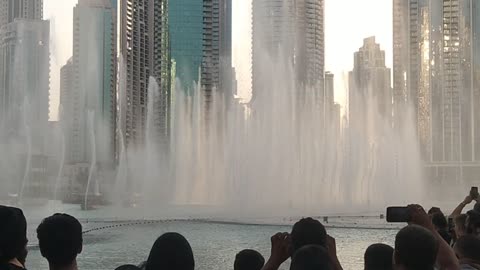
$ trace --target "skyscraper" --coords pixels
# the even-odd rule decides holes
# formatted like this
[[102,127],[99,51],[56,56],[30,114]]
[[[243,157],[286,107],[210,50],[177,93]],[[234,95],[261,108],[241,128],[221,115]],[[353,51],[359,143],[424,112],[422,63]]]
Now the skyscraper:
[[[80,0],[73,10],[73,56],[70,62],[62,69],[64,87],[61,91],[68,91],[69,86],[73,89],[69,99],[63,99],[69,105],[64,105],[68,117],[62,118],[63,125],[70,128],[66,136],[69,143],[69,163],[90,163],[92,158],[92,142],[91,133],[95,134],[96,159],[99,164],[113,164],[115,151],[116,117],[116,40],[115,3],[111,0]],[[93,114],[93,119],[89,119],[88,114]]]
[[80,100],[74,98],[73,79],[74,81],[73,66],[73,62],[71,57],[61,69],[60,72],[60,103],[59,118],[60,126],[64,135],[66,149],[65,150],[66,157],[64,158],[67,162],[75,160],[74,159],[75,154],[74,149],[74,139],[79,136],[81,131],[79,125],[74,128],[72,119],[74,119],[74,109],[78,109],[78,104],[74,104]]
[[[45,29],[39,24],[30,23],[25,21],[21,23],[12,24],[15,19],[32,20],[42,20],[43,16],[43,0],[0,0],[0,127],[7,124],[7,118],[11,113],[9,108],[14,108],[19,104],[13,104],[15,92],[13,88],[14,69],[14,65],[18,66],[16,71],[17,72],[20,64],[19,60],[20,54],[17,58],[16,52],[21,52],[20,47],[25,48],[30,45],[17,43],[16,35],[25,37],[26,33],[19,33],[19,31],[30,30],[36,30],[41,31],[35,34],[33,33],[27,36],[32,39],[39,38],[41,39],[48,52],[48,32],[43,32]],[[48,112],[48,82],[46,88],[42,90],[47,91],[47,114]],[[48,73],[42,72],[42,75],[50,76]],[[41,50],[34,50],[37,52],[45,52]]]
[[8,23],[12,22],[17,18],[27,19],[32,20],[43,20],[43,0],[0,0],[0,27]]
[[[414,119],[423,157],[431,176],[438,179],[471,179],[476,174],[480,173],[480,161],[478,157],[480,142],[478,132],[480,106],[477,75],[479,67],[477,56],[480,52],[480,26],[478,13],[480,2],[468,0],[446,0],[442,1],[426,0],[394,0],[393,18],[394,22],[394,73],[395,111],[396,121],[405,115],[407,107],[402,107],[402,103],[412,106],[414,110]],[[409,22],[404,27],[401,22]]]
[[170,36],[168,29],[169,17],[167,16],[169,8],[169,1],[165,0],[156,1],[150,0],[122,0],[121,11],[120,48],[126,71],[126,93],[120,97],[125,107],[120,120],[121,129],[124,133],[126,146],[134,147],[144,145],[146,136],[147,118],[148,86],[150,76],[154,77],[160,88],[160,97],[155,103],[154,110],[155,120],[154,127],[158,134],[154,137],[161,139],[168,139],[170,130],[171,94],[171,69],[172,65],[170,59]]
[[228,91],[231,97],[231,83],[226,81],[231,81],[232,72],[232,0],[217,0],[207,1],[183,0],[181,1],[169,1],[168,8],[168,29],[170,41],[171,60],[175,62],[175,74],[185,90],[192,90],[193,82],[201,80],[201,87],[208,99],[210,92],[214,89],[221,91]]
[[[364,38],[364,45],[354,55],[354,68],[349,74],[349,95],[348,99],[349,113],[349,126],[366,125],[365,120],[373,121],[368,116],[368,110],[373,110],[373,112],[390,121],[392,112],[392,96],[390,82],[390,69],[385,66],[385,52],[380,49],[380,45],[375,42],[375,37]],[[375,106],[372,108],[369,106]]]
[[[172,105],[174,89],[181,87],[188,93],[194,90],[195,82],[199,82],[204,95],[208,104],[213,89],[229,91],[227,96],[232,96],[230,79],[232,75],[231,12],[232,5],[231,0],[198,1],[194,0],[159,1],[147,0],[122,0],[121,47],[121,53],[125,61],[127,73],[125,102],[126,106],[125,119],[122,127],[124,131],[127,144],[142,145],[145,138],[148,92],[147,94],[148,78],[153,75],[160,87],[160,96],[154,107],[154,128],[158,135],[154,136],[168,145],[172,118]],[[172,81],[181,83],[176,85]]]
[[[3,12],[4,23],[0,28],[0,122],[1,132],[5,136],[15,138],[25,132],[24,125],[28,125],[32,136],[32,147],[36,153],[43,153],[45,134],[47,127],[49,107],[49,71],[50,67],[49,46],[49,21],[41,21],[41,1],[23,1],[21,6],[19,1],[11,1],[2,5],[8,9]],[[24,12],[17,12],[20,7],[24,8]]]
[[268,70],[273,58],[283,64],[294,66],[297,88],[306,87],[315,89],[320,97],[324,96],[324,0],[312,1],[301,0],[297,1],[271,0],[253,0],[253,49],[252,53],[253,59],[252,75],[253,83],[253,99],[260,95],[269,85],[273,78]]

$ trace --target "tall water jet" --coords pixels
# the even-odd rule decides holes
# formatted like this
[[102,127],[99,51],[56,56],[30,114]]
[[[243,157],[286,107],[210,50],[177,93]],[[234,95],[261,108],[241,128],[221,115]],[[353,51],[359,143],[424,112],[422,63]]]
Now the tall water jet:
[[145,165],[143,178],[143,182],[141,186],[141,192],[144,196],[152,187],[155,178],[160,178],[160,168],[163,164],[160,163],[158,156],[160,149],[158,134],[155,128],[156,113],[158,110],[154,107],[158,104],[159,94],[159,85],[154,77],[149,77],[148,92],[147,111],[146,120],[145,143],[145,150],[143,154],[145,155],[144,164]]
[[30,105],[27,97],[26,96],[24,100],[23,111],[24,114],[23,119],[24,129],[26,141],[27,149],[26,163],[23,177],[19,196],[19,203],[23,203],[24,190],[25,190],[28,179],[29,181],[29,176],[31,167],[32,149],[32,136],[30,126],[28,122],[27,118],[30,114],[29,115],[28,109]]
[[130,203],[124,200],[130,196],[127,191],[128,171],[128,160],[124,136],[123,123],[125,123],[126,112],[125,111],[126,85],[126,69],[122,55],[121,54],[119,59],[118,86],[118,94],[117,98],[118,102],[118,107],[117,109],[119,117],[118,118],[118,133],[119,143],[118,164],[116,172],[115,182],[113,188],[113,194],[110,195],[114,203],[119,204]]
[[84,203],[83,207],[86,211],[87,210],[89,209],[88,204],[88,200],[89,192],[94,173],[95,173],[96,167],[96,149],[95,128],[95,112],[93,111],[88,111],[88,113],[87,117],[90,134],[91,146],[91,164],[88,177],[85,193]]

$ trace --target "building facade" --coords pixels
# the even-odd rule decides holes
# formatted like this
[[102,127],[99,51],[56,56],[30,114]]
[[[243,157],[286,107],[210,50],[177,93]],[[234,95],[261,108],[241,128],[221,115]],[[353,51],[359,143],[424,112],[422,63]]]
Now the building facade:
[[[20,54],[23,50],[34,49],[34,53],[40,54],[45,52],[41,47],[35,48],[35,44],[27,44],[18,42],[22,36],[33,42],[35,39],[42,41],[43,49],[48,48],[49,42],[49,31],[45,33],[45,28],[41,22],[32,22],[42,20],[43,16],[43,0],[0,0],[0,127],[4,126],[3,130],[6,130],[7,122],[12,122],[7,118],[12,116],[10,110],[19,104],[13,104],[14,95],[20,94],[13,89],[14,69],[17,65],[16,73],[22,64],[24,68],[28,66],[21,63]],[[42,71],[40,74],[48,80],[49,74]],[[38,63],[38,65],[33,65],[32,69],[42,66],[45,63]],[[47,82],[46,89],[41,89],[48,92],[49,86]],[[15,23],[13,22],[19,19],[24,21]],[[47,114],[48,112],[48,93],[47,95]],[[49,59],[46,63],[49,69]],[[27,33],[24,31],[38,31]]]
[[[2,182],[6,183],[6,189],[13,194],[17,193],[20,197],[27,196],[46,196],[49,190],[46,143],[48,135],[49,95],[49,74],[50,68],[49,39],[50,26],[49,21],[43,20],[43,0],[0,0],[0,145],[5,156],[10,157],[0,162],[4,173],[4,177],[0,177]],[[22,189],[20,179],[26,179],[26,185]]]
[[373,111],[374,116],[378,115],[387,121],[391,121],[392,109],[392,95],[390,75],[390,69],[385,66],[385,51],[381,50],[379,44],[375,42],[375,37],[364,38],[364,45],[354,55],[354,68],[349,74],[349,95],[348,99],[349,113],[349,127],[353,127],[357,125],[360,129],[366,125],[365,121],[373,121],[372,116],[369,112]]
[[65,160],[69,161],[73,161],[75,157],[74,149],[74,138],[80,136],[80,128],[78,125],[74,130],[74,108],[77,108],[78,105],[73,103],[76,101],[78,102],[78,100],[74,100],[74,95],[73,82],[74,78],[73,67],[73,61],[71,57],[61,69],[60,72],[60,97],[59,120],[61,132],[63,133],[65,145]]
[[121,124],[124,131],[127,145],[140,146],[144,144],[147,118],[148,80],[151,75],[159,85],[160,93],[158,100],[154,100],[154,128],[156,133],[154,137],[159,139],[162,145],[168,145],[172,127],[174,96],[176,90],[181,89],[188,94],[192,94],[198,82],[208,107],[214,89],[227,92],[227,96],[232,97],[232,77],[234,73],[232,67],[232,46],[231,42],[232,20],[232,0],[199,1],[191,0],[162,1],[144,0],[122,0],[121,53],[126,65],[126,95],[124,99],[126,105],[125,116]]
[[13,22],[16,18],[20,18],[34,20],[43,20],[43,0],[0,0],[0,27],[8,23]]
[[[113,164],[115,159],[116,117],[116,25],[115,17],[116,9],[111,0],[80,0],[73,10],[73,57],[62,69],[62,103],[63,111],[62,125],[68,128],[65,139],[68,143],[68,158],[67,163],[71,164],[92,162],[92,131],[95,137],[96,161],[102,165]],[[88,114],[94,114],[93,120],[88,118]]]
[[410,105],[414,112],[414,119],[422,155],[431,176],[436,179],[470,179],[476,174],[480,173],[479,150],[479,119],[478,114],[480,104],[477,83],[479,44],[478,38],[480,30],[478,15],[480,2],[468,0],[447,0],[443,1],[423,0],[413,0],[405,1],[395,0],[393,12],[394,38],[394,66],[395,120],[400,123]]
[[253,18],[252,33],[253,37],[252,54],[252,76],[253,100],[262,95],[262,89],[266,89],[275,76],[269,71],[274,59],[285,65],[293,66],[295,72],[296,88],[313,88],[320,98],[324,98],[324,0],[314,1],[254,0],[253,5]]
[[168,140],[171,122],[172,76],[172,65],[170,59],[170,38],[168,30],[169,17],[167,16],[169,9],[169,2],[165,0],[156,1],[150,0],[121,0],[120,54],[123,59],[124,68],[126,72],[125,77],[125,93],[120,98],[124,108],[120,108],[121,116],[119,122],[127,147],[140,147],[145,143],[147,122],[148,85],[150,76],[154,78],[160,87],[159,99],[154,102],[154,127],[159,139]]
[[[0,109],[2,131],[8,138],[14,138],[19,136],[32,135],[32,146],[36,152],[43,152],[45,136],[48,122],[49,106],[49,72],[50,68],[49,45],[49,21],[17,19],[13,22],[5,25],[0,30]],[[27,125],[30,131],[24,130]]]

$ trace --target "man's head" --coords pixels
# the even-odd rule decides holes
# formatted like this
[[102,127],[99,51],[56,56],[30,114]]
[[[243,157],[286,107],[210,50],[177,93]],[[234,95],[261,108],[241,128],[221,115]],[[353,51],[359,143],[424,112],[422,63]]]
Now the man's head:
[[243,250],[236,255],[234,265],[234,270],[261,270],[264,265],[265,261],[264,257],[258,252],[254,250],[248,249],[244,250]]
[[448,227],[448,223],[446,217],[441,213],[434,213],[431,217],[433,225],[435,226],[437,230],[446,230]]
[[37,229],[37,236],[39,241],[39,245],[42,256],[46,258],[51,266],[58,267],[65,267],[70,265],[75,262],[77,255],[81,253],[83,244],[82,231],[82,226],[76,218],[66,214],[55,214],[44,219]]
[[478,202],[474,205],[474,209],[472,210],[479,212],[480,214],[480,202]]
[[146,270],[167,270],[171,269],[180,270],[193,270],[195,266],[193,252],[189,243],[183,236],[177,233],[165,233],[156,240],[150,252],[146,265]]
[[480,264],[480,238],[477,237],[473,235],[465,235],[461,237],[460,237],[455,244],[454,249],[455,252],[457,256],[460,260],[465,259],[476,262],[478,264]]
[[434,235],[426,229],[422,227],[414,225],[411,225],[404,228],[397,233],[395,241],[394,262],[395,265],[403,266],[407,270],[433,270],[437,255],[438,249],[438,243]]
[[365,263],[364,270],[389,270],[393,269],[393,264],[392,260],[393,258],[394,250],[391,246],[384,244],[371,244],[367,249],[364,255],[364,265]]
[[433,207],[429,209],[428,214],[428,215],[432,217],[435,214],[439,213],[443,215],[443,213],[439,207]]
[[326,247],[327,235],[325,228],[319,221],[311,218],[304,218],[294,224],[291,234],[292,248],[292,254],[296,252],[300,248],[307,245],[318,245]]
[[460,214],[454,218],[455,230],[456,237],[459,238],[464,235],[466,234],[466,223],[467,215],[465,214]]
[[27,224],[26,219],[21,209],[10,207],[4,206],[0,206],[0,263],[5,263],[15,258],[22,260],[21,257],[26,257],[27,232]]
[[332,266],[331,260],[325,247],[317,245],[305,245],[297,250],[294,254],[291,261],[290,270],[329,270],[333,269]]
[[126,265],[122,265],[116,268],[115,270],[140,270],[141,268],[135,265],[127,264]]
[[480,212],[479,212],[472,210],[467,212],[466,225],[466,233],[468,234],[472,234],[478,236],[480,236]]

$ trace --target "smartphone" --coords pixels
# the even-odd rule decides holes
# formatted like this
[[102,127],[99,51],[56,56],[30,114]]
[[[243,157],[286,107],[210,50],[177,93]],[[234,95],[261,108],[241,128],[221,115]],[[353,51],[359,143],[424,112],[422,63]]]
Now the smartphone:
[[409,214],[408,207],[388,207],[387,210],[386,216],[387,222],[393,223],[400,222],[408,222],[409,220],[410,215]]
[[472,187],[470,191],[470,194],[471,198],[475,200],[478,199],[479,195],[478,187]]

